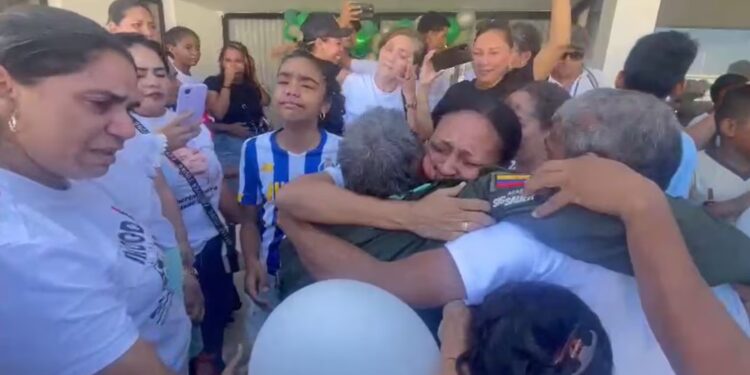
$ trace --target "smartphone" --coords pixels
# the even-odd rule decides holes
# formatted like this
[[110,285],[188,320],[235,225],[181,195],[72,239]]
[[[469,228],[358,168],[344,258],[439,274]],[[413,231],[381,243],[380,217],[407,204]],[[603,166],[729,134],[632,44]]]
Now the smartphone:
[[462,44],[448,48],[434,54],[432,58],[432,63],[435,71],[440,71],[464,64],[472,61],[472,55],[470,50],[468,44]]
[[353,3],[353,5],[357,7],[361,10],[360,19],[361,20],[372,20],[374,17],[375,12],[374,9],[374,4],[370,3]]
[[180,86],[177,99],[176,110],[178,114],[190,111],[192,115],[186,121],[191,124],[200,123],[206,110],[207,93],[208,91],[206,84],[196,83],[188,83]]

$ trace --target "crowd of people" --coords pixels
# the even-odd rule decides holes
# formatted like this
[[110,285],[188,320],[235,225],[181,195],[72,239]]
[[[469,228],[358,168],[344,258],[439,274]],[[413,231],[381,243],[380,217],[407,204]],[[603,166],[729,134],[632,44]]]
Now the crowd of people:
[[[341,14],[313,13],[304,21],[300,43],[282,49],[272,91],[259,82],[255,59],[274,58],[254,55],[241,43],[229,40],[220,51],[216,75],[202,79],[193,69],[201,59],[201,37],[188,27],[175,26],[160,36],[148,5],[140,0],[114,0],[105,27],[67,10],[40,6],[14,7],[0,14],[0,310],[0,372],[11,374],[234,374],[240,359],[224,362],[225,330],[234,319],[244,320],[246,346],[252,347],[275,308],[300,289],[321,280],[348,279],[379,287],[412,307],[441,346],[441,375],[750,374],[750,77],[734,72],[719,77],[711,88],[712,109],[683,128],[669,103],[684,94],[687,73],[700,47],[685,33],[669,31],[645,35],[636,42],[615,82],[605,82],[601,73],[584,65],[591,43],[585,29],[572,23],[570,0],[552,0],[547,42],[533,25],[523,22],[479,21],[470,47],[472,62],[437,71],[432,59],[446,48],[449,21],[437,12],[424,13],[414,29],[397,27],[380,37],[375,60],[354,59],[349,52],[362,9],[346,1]],[[202,84],[207,88],[206,113],[175,112],[180,85]],[[241,307],[240,292],[251,297],[244,317],[234,313]],[[244,269],[244,291],[238,291],[232,275]]]

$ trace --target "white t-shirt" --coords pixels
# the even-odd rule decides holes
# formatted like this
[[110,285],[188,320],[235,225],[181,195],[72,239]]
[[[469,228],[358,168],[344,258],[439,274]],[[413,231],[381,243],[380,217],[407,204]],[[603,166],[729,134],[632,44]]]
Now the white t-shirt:
[[[601,71],[584,67],[583,73],[574,81],[569,90],[570,97],[577,97],[588,91],[601,87],[607,87],[604,84],[603,74]],[[554,83],[562,87],[562,84],[550,76],[548,80],[549,82]]]
[[176,72],[177,74],[177,80],[182,84],[194,84],[203,83],[203,80],[192,75],[189,75],[184,73],[175,67],[175,66],[172,60],[170,58],[170,63]]
[[738,197],[750,191],[750,179],[744,180],[739,176],[715,160],[704,151],[698,154],[698,160],[692,188],[690,198],[694,203],[701,204],[707,201],[709,197],[709,189],[713,190],[713,195],[714,201],[719,202],[730,200]]
[[[599,317],[610,338],[612,346],[616,374],[626,375],[637,374],[675,374],[651,330],[642,307],[635,278],[611,271],[599,266],[575,260],[540,243],[521,228],[509,223],[501,223],[494,226],[468,234],[446,245],[455,262],[466,288],[467,303],[478,304],[495,289],[509,282],[537,281],[551,283],[568,288],[582,299]],[[713,289],[716,296],[724,305],[729,313],[745,332],[750,332],[750,325],[747,314],[739,297],[730,286],[722,286]]]
[[345,126],[349,126],[352,122],[369,109],[380,107],[404,111],[404,100],[402,96],[402,91],[400,88],[390,93],[385,92],[378,88],[372,75],[350,73],[343,82],[342,88],[342,92],[345,97],[345,107],[346,113],[344,117]]
[[[430,88],[429,99],[430,110],[434,109],[437,104],[445,95],[452,84],[452,79],[456,72],[455,67],[443,70],[440,75],[433,83]],[[354,73],[369,75],[374,76],[377,70],[378,62],[374,60],[363,60],[355,59],[351,61],[351,71]]]
[[[200,253],[207,242],[219,234],[201,205],[189,184],[180,174],[178,169],[163,156],[161,167],[163,174],[175,197],[181,210],[185,227],[188,233],[189,244],[196,254]],[[208,162],[208,171],[195,176],[215,210],[219,212],[220,191],[222,187],[223,175],[222,167],[215,153],[212,139],[209,130],[201,124],[201,133],[195,138],[188,142],[186,147],[202,151]],[[141,116],[135,115],[138,120],[151,131],[157,130],[164,126],[177,115],[169,109],[163,116],[156,118],[145,118]]]
[[93,180],[92,182],[99,184],[110,196],[115,203],[147,226],[150,232],[154,234],[157,244],[164,248],[177,248],[174,227],[163,215],[162,210],[161,200],[154,186],[157,168],[160,168],[162,159],[163,143],[159,138],[152,134],[145,134],[136,133],[135,137],[125,142],[124,148],[116,156],[116,161],[105,176]]
[[111,364],[125,353],[139,337],[153,344],[163,362],[175,372],[186,373],[191,324],[176,291],[169,289],[164,269],[162,252],[154,243],[147,229],[118,207],[98,185],[90,182],[73,182],[68,190],[54,190],[7,171],[0,169],[0,296],[5,303],[0,303],[0,368],[4,374],[65,375],[93,374]]

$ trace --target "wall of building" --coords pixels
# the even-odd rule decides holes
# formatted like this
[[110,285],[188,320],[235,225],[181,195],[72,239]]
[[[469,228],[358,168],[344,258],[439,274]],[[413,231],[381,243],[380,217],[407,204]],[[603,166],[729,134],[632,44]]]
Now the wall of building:
[[674,28],[712,28],[735,29],[750,29],[750,1],[746,0],[662,0],[656,26]]
[[[195,2],[191,2],[183,0],[163,0],[165,16],[165,24],[167,29],[176,25],[186,26],[196,31],[201,38],[203,56],[199,64],[193,72],[200,77],[216,74],[218,70],[217,64],[218,54],[223,43],[222,36],[222,12],[216,9],[207,7]],[[49,5],[70,10],[92,19],[105,26],[107,19],[107,10],[111,1],[105,0],[48,0]]]

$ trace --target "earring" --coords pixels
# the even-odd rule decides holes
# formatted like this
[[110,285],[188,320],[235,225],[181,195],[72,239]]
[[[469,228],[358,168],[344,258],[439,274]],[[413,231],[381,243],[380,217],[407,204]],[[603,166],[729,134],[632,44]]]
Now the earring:
[[8,122],[9,129],[14,133],[17,131],[17,120],[15,114],[16,113],[12,114]]
[[319,116],[319,117],[322,122],[325,118],[325,113],[323,112],[321,112]]

